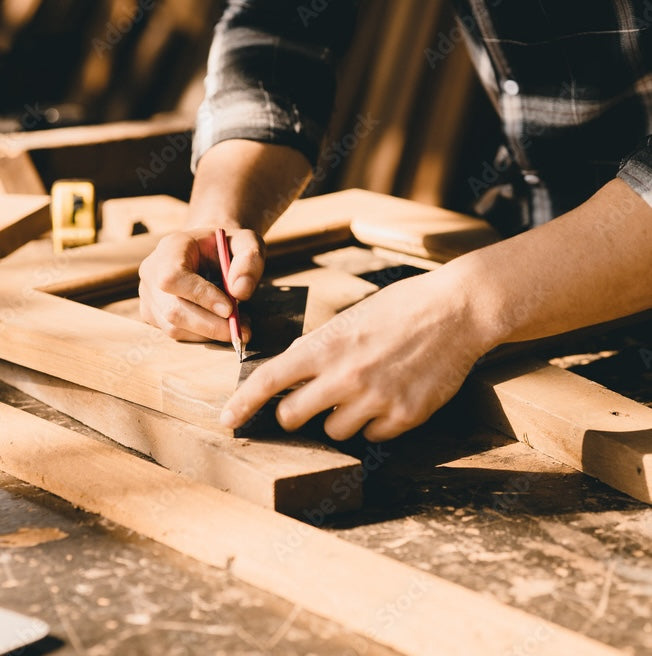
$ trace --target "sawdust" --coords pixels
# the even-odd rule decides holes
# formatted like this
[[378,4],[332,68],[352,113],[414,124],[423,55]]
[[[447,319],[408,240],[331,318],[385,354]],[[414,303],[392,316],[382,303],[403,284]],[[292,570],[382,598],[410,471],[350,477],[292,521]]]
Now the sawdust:
[[50,542],[61,540],[69,536],[68,534],[56,528],[40,528],[22,527],[13,533],[7,534],[0,534],[0,548],[20,548],[31,547]]

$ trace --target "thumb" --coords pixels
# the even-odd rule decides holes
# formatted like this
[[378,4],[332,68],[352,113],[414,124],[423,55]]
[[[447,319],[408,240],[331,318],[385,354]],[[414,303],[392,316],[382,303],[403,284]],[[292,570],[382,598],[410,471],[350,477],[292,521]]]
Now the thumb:
[[227,282],[229,290],[233,297],[239,300],[246,300],[250,298],[256,288],[264,270],[265,246],[261,236],[252,230],[239,230],[230,235],[230,247],[232,255],[231,265]]

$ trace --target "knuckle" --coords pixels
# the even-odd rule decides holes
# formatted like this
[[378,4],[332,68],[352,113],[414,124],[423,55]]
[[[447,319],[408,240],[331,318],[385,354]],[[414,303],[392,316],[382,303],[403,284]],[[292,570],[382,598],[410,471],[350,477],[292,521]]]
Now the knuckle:
[[182,270],[176,267],[171,268],[166,268],[158,273],[157,280],[157,285],[163,292],[173,293],[178,283],[179,279],[183,274]]
[[287,430],[290,430],[300,425],[299,418],[294,402],[286,399],[279,404],[276,411],[276,416],[280,425]]
[[390,428],[383,427],[382,429],[373,429],[367,428],[363,429],[363,437],[368,441],[374,443],[383,442],[388,440],[398,435],[398,432]]
[[182,331],[177,327],[173,325],[164,324],[161,328],[162,332],[167,336],[175,340],[181,340]]
[[345,379],[349,388],[353,394],[361,394],[369,391],[369,384],[367,372],[361,368],[356,368],[349,372]]
[[391,423],[397,430],[404,431],[415,425],[417,414],[415,411],[408,406],[404,405],[399,405],[392,410],[389,417]]
[[149,274],[150,262],[151,255],[143,260],[140,264],[138,268],[138,274],[141,281],[147,278]]
[[183,315],[183,311],[179,302],[173,302],[168,305],[163,311],[163,318],[173,326],[176,328],[182,319]]
[[263,257],[259,249],[255,247],[247,247],[237,253],[241,259],[249,261],[253,261],[257,259]]
[[327,421],[324,425],[324,431],[328,437],[335,441],[344,441],[348,437],[343,431]]
[[263,393],[269,392],[275,388],[277,379],[275,375],[265,367],[259,367],[250,377],[257,387],[260,388]]
[[202,302],[208,302],[209,298],[208,297],[209,291],[206,284],[201,280],[197,280],[194,284],[191,291],[192,299],[202,304]]

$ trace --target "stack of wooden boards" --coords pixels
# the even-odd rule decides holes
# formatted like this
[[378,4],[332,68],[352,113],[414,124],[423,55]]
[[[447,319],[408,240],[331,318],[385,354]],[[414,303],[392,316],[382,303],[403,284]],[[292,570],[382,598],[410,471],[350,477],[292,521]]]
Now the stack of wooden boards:
[[[0,262],[0,356],[9,362],[0,365],[0,378],[127,445],[150,455],[183,477],[2,405],[0,417],[7,429],[0,438],[0,468],[213,565],[230,565],[236,575],[405,653],[433,653],[432,635],[438,635],[437,649],[446,653],[504,653],[541,627],[551,634],[539,653],[608,654],[614,651],[441,580],[353,546],[259,506],[299,515],[309,508],[323,513],[354,508],[361,502],[360,461],[301,439],[271,443],[235,439],[218,424],[219,410],[237,382],[238,365],[231,348],[173,342],[149,326],[72,300],[98,290],[122,289],[135,281],[139,263],[159,237],[143,235],[118,244],[108,242],[45,258],[20,251]],[[651,498],[650,469],[652,410],[575,375],[540,362],[523,360],[475,372],[465,393],[474,410],[487,423],[648,503]],[[352,190],[295,203],[268,237],[272,257],[323,241],[332,246],[355,235],[365,243],[442,261],[498,238],[484,222],[374,193]],[[309,285],[307,322],[312,328],[346,306],[374,292],[376,287],[347,272],[321,267],[276,279],[278,285]],[[412,596],[410,611],[388,625],[380,621],[382,609],[404,595]],[[334,493],[336,483],[347,482],[347,499]],[[426,260],[412,260],[430,269],[438,266]],[[220,493],[215,487],[227,489],[243,499]],[[148,220],[139,206],[138,221]]]
[[[118,246],[109,242],[67,252],[61,256],[9,257],[0,266],[4,308],[0,325],[3,335],[0,355],[12,362],[178,419],[228,439],[218,420],[220,408],[235,386],[239,367],[228,347],[179,344],[163,337],[157,329],[70,300],[102,290],[104,294],[135,284],[139,262],[151,250],[159,237],[149,234],[129,239]],[[521,361],[516,364],[483,369],[473,375],[467,389],[478,414],[495,427],[642,500],[651,501],[648,457],[652,410],[575,375],[540,362]],[[356,189],[296,202],[267,236],[271,259],[317,245],[325,248],[346,241],[352,233],[364,243],[441,261],[498,239],[486,222],[408,201]],[[310,289],[306,320],[310,330],[348,306],[374,292],[376,287],[352,274],[327,267],[314,267],[273,281],[279,285],[307,285]],[[4,196],[4,206],[14,214],[13,223],[30,227],[24,233],[30,237],[43,227],[44,198]],[[124,230],[125,218],[130,216],[155,230],[154,218],[144,219],[146,200],[113,201],[112,212]],[[156,197],[153,204],[163,216],[166,203],[174,220],[183,220],[182,202]],[[25,217],[15,217],[17,203],[25,204]],[[3,229],[12,230],[11,220]],[[164,228],[173,228],[171,219]]]

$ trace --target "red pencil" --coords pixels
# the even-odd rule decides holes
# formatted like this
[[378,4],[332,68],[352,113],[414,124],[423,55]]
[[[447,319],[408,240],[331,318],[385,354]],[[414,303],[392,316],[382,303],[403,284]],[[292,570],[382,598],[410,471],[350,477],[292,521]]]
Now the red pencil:
[[240,361],[242,363],[244,354],[242,334],[238,306],[237,302],[228,289],[228,275],[230,267],[230,257],[227,238],[225,231],[221,228],[216,230],[216,240],[218,256],[222,275],[224,290],[232,303],[232,312],[228,319],[231,338],[232,343]]

